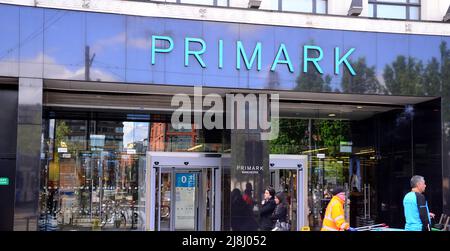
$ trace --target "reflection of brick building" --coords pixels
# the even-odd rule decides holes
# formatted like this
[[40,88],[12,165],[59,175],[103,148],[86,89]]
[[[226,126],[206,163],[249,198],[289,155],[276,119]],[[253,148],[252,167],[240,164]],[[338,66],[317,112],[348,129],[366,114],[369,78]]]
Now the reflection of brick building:
[[195,128],[178,130],[172,128],[170,124],[164,123],[152,123],[150,133],[150,151],[185,151],[190,148],[196,145],[198,138],[197,133]]

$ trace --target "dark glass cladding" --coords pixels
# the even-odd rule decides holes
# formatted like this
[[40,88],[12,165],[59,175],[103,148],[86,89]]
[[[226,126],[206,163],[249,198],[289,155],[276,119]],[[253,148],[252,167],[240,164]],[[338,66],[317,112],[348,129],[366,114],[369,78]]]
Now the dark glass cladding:
[[[438,83],[446,83],[445,79],[439,79],[438,75],[446,76],[442,62],[447,60],[449,50],[448,37],[346,31],[198,21],[81,12],[0,5],[1,16],[10,20],[20,20],[20,25],[0,27],[1,34],[8,34],[8,39],[0,40],[0,63],[4,74],[10,76],[42,76],[53,79],[90,80],[97,81],[176,85],[199,85],[217,87],[292,90],[302,91],[405,95],[439,95],[445,86],[438,87]],[[189,65],[185,66],[185,41],[187,37],[202,39],[205,43],[205,52],[200,56],[206,67],[202,67],[194,55],[188,55]],[[261,43],[261,70],[257,70],[257,57],[249,71],[240,55],[241,69],[237,70],[237,41],[241,41],[249,62],[256,44]],[[311,62],[307,64],[309,70],[304,74],[304,45],[319,46],[323,52],[323,58],[319,63],[322,75]],[[155,53],[155,63],[152,65],[152,35],[169,37],[173,39],[173,49],[167,53]],[[335,48],[339,48],[341,59],[351,48],[355,49],[348,58],[350,64],[357,74],[352,77],[345,63],[339,64],[339,73],[335,75]],[[270,71],[281,44],[284,44],[292,65],[292,73],[287,64],[278,63],[274,71]],[[155,48],[168,48],[169,42],[156,39]],[[199,42],[190,42],[189,47],[193,52],[203,49]],[[223,67],[219,67],[220,61],[219,40],[223,40]],[[307,57],[318,57],[317,51],[307,50]],[[286,59],[283,54],[279,60]]]

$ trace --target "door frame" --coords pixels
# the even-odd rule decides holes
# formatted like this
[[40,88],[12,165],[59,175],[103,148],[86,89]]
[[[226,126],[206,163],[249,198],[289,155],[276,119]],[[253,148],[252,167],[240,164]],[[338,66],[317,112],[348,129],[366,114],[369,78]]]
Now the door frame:
[[145,221],[145,230],[155,231],[158,223],[156,216],[156,204],[157,200],[156,191],[156,177],[158,168],[173,168],[174,172],[182,171],[211,169],[211,188],[213,188],[211,192],[213,200],[211,200],[213,215],[211,217],[212,223],[211,223],[213,231],[219,231],[221,228],[221,184],[221,154],[214,153],[188,152],[153,152],[149,151],[146,155],[146,174],[146,186]]
[[270,154],[269,160],[269,170],[296,170],[297,172],[297,231],[301,230],[302,227],[308,225],[308,215],[309,211],[308,206],[308,156],[306,155],[275,154]]

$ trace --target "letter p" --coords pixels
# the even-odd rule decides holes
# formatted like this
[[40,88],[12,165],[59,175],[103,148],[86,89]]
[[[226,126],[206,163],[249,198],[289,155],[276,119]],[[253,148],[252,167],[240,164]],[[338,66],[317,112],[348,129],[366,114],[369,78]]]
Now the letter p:
[[[173,40],[171,37],[165,36],[152,36],[151,54],[151,58],[152,64],[153,66],[155,63],[155,54],[158,53],[168,53],[172,51],[173,49]],[[169,43],[169,47],[167,48],[156,48],[157,40],[163,40],[168,42]]]

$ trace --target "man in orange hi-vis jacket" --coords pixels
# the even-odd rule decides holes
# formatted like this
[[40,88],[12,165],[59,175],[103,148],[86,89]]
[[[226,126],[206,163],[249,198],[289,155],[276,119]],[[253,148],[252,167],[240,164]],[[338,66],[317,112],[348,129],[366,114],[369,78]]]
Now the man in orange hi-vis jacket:
[[345,193],[342,188],[338,187],[332,191],[333,196],[329,203],[328,203],[323,221],[323,225],[322,226],[321,231],[356,231],[356,229],[350,227],[349,223],[345,221],[344,213]]

